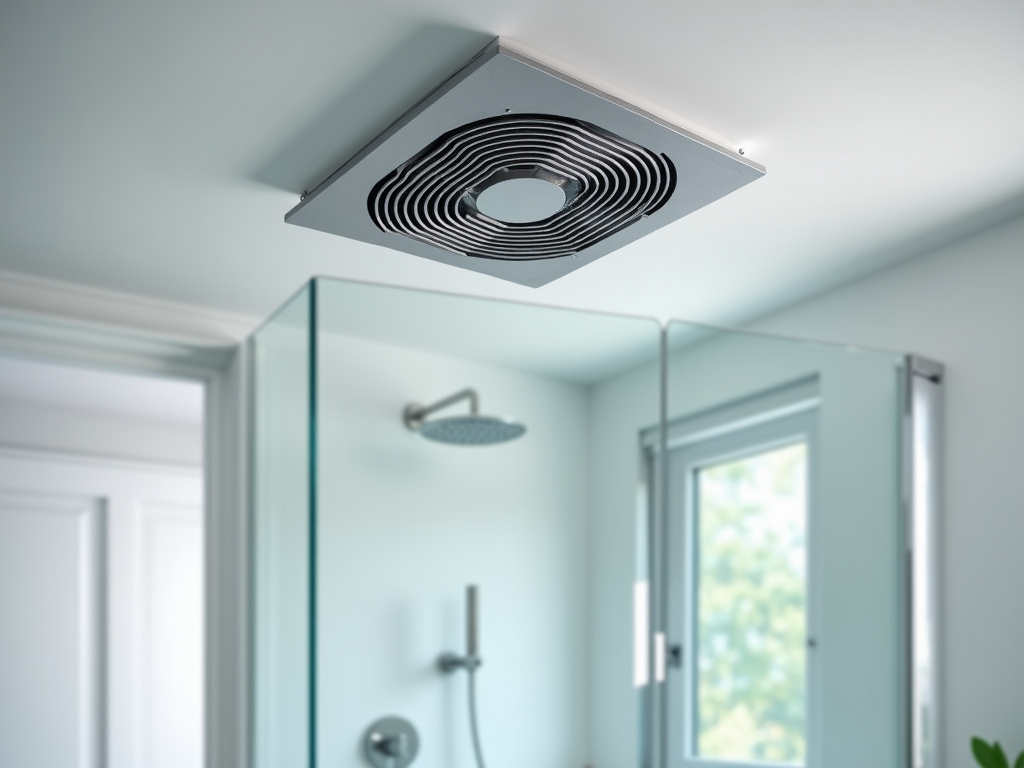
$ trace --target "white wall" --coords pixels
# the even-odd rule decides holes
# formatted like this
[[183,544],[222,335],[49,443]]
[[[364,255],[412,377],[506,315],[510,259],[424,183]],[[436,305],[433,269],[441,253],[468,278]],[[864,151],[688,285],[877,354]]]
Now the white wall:
[[70,454],[195,467],[201,466],[203,459],[203,434],[204,388],[199,381],[139,374],[30,356],[0,354],[0,446],[5,446]]
[[1000,740],[1015,756],[1024,746],[1024,604],[1019,593],[1024,580],[1024,495],[1020,485],[1024,420],[1024,218],[1018,218],[795,306],[755,323],[758,329],[840,342],[915,352],[946,363],[945,507],[943,525],[943,664],[946,764],[949,768],[970,765],[969,740],[973,734]]
[[201,424],[144,418],[137,416],[10,400],[0,400],[0,445],[15,446],[39,450],[195,467],[202,466],[203,433]]
[[[421,768],[468,768],[472,765],[463,673],[445,677],[435,667],[442,651],[464,652],[464,587],[475,582],[481,587],[481,668],[479,702],[484,749],[493,768],[578,768],[587,763],[587,393],[585,387],[511,369],[326,333],[322,334],[318,362],[318,643],[319,759],[322,765],[361,766],[361,736],[375,718],[396,714],[410,718],[421,732]],[[431,402],[468,386],[478,388],[482,412],[513,415],[527,424],[528,434],[512,443],[467,448],[433,443],[404,429],[400,412],[409,401]]]

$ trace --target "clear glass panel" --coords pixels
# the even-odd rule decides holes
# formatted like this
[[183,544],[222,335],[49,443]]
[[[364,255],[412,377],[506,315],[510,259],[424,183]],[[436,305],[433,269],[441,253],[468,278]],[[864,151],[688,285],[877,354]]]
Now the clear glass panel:
[[305,289],[278,312],[253,336],[254,430],[253,467],[254,710],[253,739],[254,764],[258,768],[310,765],[310,716],[310,537],[310,379],[311,375],[310,290]]
[[[470,583],[480,588],[479,720],[485,756],[496,765],[560,768],[589,765],[636,767],[640,741],[634,673],[634,584],[645,545],[637,544],[641,454],[641,432],[658,424],[659,328],[654,321],[327,280],[317,281],[318,608],[317,716],[320,765],[362,768],[358,744],[367,726],[380,716],[398,712],[416,725],[422,740],[417,764],[429,768],[473,768],[465,672],[444,675],[436,665],[441,653],[466,651],[464,589]],[[403,425],[402,412],[409,403],[431,404],[470,386],[478,392],[480,413],[514,418],[526,426],[526,434],[508,443],[471,446],[432,441]],[[429,420],[469,414],[470,400],[461,400],[429,416]]]
[[[485,749],[498,762],[545,768],[584,765],[684,767],[700,762],[788,761],[839,768],[902,764],[907,751],[905,534],[900,506],[904,357],[674,323],[668,328],[667,429],[660,430],[659,330],[653,321],[318,279],[314,309],[309,290],[292,301],[255,338],[256,765],[362,765],[358,744],[368,725],[383,715],[400,712],[421,730],[420,765],[472,768],[465,674],[443,675],[436,664],[442,652],[465,653],[464,586],[477,583],[481,589],[479,709]],[[699,458],[700,473],[668,471],[693,448],[786,424],[786,441],[774,437],[758,446],[805,445],[805,554],[792,540],[756,550],[781,530],[746,519],[733,525],[747,557],[781,558],[754,591],[772,613],[772,623],[752,626],[736,609],[715,625],[709,608],[728,590],[707,560],[749,486],[719,476],[770,474],[736,447]],[[511,417],[527,426],[526,435],[507,444],[473,446],[438,443],[402,421],[409,404],[432,404],[468,387],[477,390],[481,413]],[[776,706],[722,693],[740,680],[733,671],[714,671],[722,657],[715,638],[729,632],[747,635],[747,656],[778,639],[794,656],[773,654],[764,674],[747,676]],[[430,421],[470,413],[468,397],[427,416]],[[696,497],[704,513],[700,528],[687,529],[687,505]],[[796,565],[801,556],[806,564],[800,598]],[[785,496],[782,470],[771,498]],[[805,699],[779,693],[803,685]],[[743,708],[750,728],[736,729]]]
[[[799,658],[773,658],[776,668],[753,676],[713,663],[727,656],[715,646],[714,633],[688,644],[695,597],[712,601],[707,583],[695,591],[688,586],[694,540],[708,531],[686,529],[688,469],[668,471],[667,541],[669,645],[679,644],[682,663],[668,677],[669,768],[685,768],[711,756],[732,765],[758,760],[798,761],[833,768],[905,764],[907,753],[907,627],[906,535],[901,503],[902,435],[906,378],[904,355],[709,328],[673,321],[667,333],[668,462],[717,440],[737,440],[744,430],[768,429],[770,424],[813,413],[813,422],[797,431],[808,435],[806,629],[800,630],[795,616],[785,632],[793,649],[797,631],[805,632],[806,688],[803,753],[785,733],[799,733],[800,705],[795,697],[792,713],[763,714],[772,708],[758,701],[773,673],[798,681]],[[745,627],[744,600],[722,606],[724,627]],[[772,622],[788,610],[795,593],[767,596]],[[720,454],[697,465],[729,467],[731,457]],[[789,566],[773,569],[773,579],[796,577]],[[755,640],[750,637],[731,651],[741,655]],[[754,686],[731,699],[720,692]]]
[[696,721],[696,753],[702,757],[743,762],[805,763],[806,756],[806,693],[807,583],[806,579],[807,443],[800,443],[696,469],[694,564],[695,657],[693,710]]

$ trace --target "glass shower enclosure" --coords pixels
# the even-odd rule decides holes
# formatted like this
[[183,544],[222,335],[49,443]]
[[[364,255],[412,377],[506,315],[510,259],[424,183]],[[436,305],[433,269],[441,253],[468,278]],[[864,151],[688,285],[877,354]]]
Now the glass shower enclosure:
[[[406,719],[416,730],[415,765],[425,768],[474,768],[466,675],[439,667],[441,655],[466,653],[466,585],[478,587],[477,724],[490,768],[672,768],[780,765],[932,768],[934,761],[934,515],[934,427],[942,369],[913,357],[698,326],[317,278],[288,302],[254,335],[252,750],[257,768],[369,766],[371,725],[388,715]],[[525,426],[523,435],[493,444],[479,429],[501,423]],[[441,401],[418,420],[403,417]],[[385,764],[400,767],[405,761],[382,753]]]

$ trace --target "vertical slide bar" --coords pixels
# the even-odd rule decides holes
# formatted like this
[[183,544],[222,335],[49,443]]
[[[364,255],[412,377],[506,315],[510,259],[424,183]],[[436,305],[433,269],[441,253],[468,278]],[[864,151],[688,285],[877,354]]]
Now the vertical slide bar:
[[466,600],[467,640],[466,651],[467,657],[473,658],[478,655],[479,631],[478,626],[478,588],[475,584],[467,586]]

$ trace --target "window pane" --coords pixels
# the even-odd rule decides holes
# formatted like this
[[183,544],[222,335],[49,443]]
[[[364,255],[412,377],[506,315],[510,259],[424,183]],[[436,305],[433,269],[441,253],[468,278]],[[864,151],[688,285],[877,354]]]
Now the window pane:
[[694,621],[696,670],[692,670],[695,754],[706,758],[802,764],[806,757],[806,502],[807,446],[802,443],[697,470],[694,569],[696,596]]

